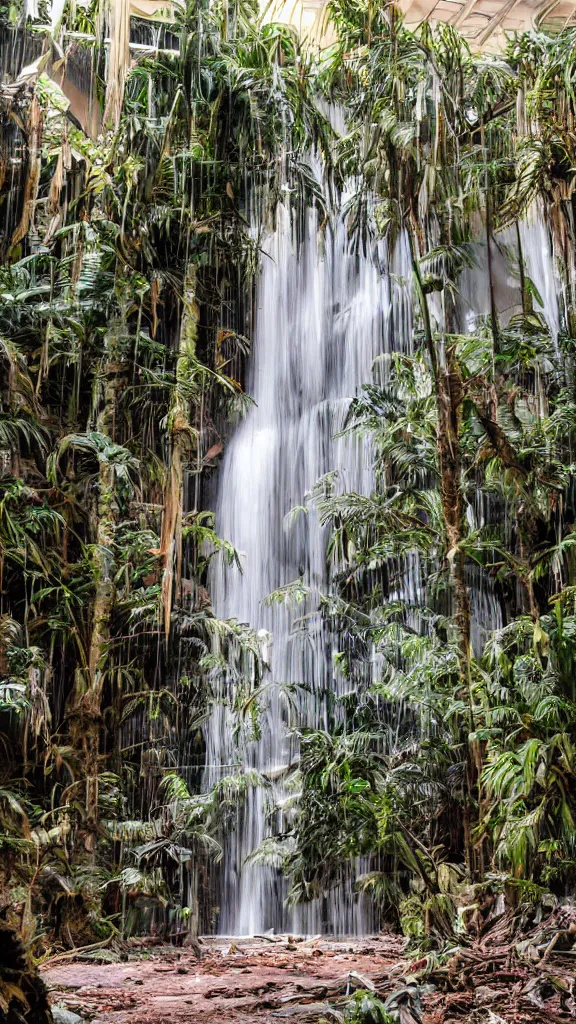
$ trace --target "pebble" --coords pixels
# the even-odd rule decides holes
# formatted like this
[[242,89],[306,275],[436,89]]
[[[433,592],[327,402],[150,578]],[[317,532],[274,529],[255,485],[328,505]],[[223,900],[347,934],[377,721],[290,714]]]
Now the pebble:
[[62,1007],[54,1006],[52,1008],[52,1015],[54,1024],[85,1024],[85,1020],[77,1014]]

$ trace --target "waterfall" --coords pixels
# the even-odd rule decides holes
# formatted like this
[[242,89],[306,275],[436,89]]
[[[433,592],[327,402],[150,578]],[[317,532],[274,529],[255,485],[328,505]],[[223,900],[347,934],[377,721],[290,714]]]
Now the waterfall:
[[[334,671],[330,637],[315,610],[319,593],[328,591],[325,532],[319,528],[313,508],[293,518],[286,516],[325,473],[338,470],[338,488],[369,493],[372,486],[371,454],[366,443],[352,437],[335,438],[343,426],[349,403],[363,383],[371,381],[374,358],[389,348],[394,331],[410,337],[410,303],[393,303],[394,279],[382,273],[372,255],[352,254],[341,222],[319,239],[317,213],[309,211],[303,239],[296,245],[287,208],[279,206],[276,230],[265,239],[248,390],[255,403],[233,436],[222,465],[217,508],[217,529],[243,554],[244,574],[216,568],[211,583],[213,605],[220,618],[234,617],[270,634],[268,680],[283,684],[305,684],[307,691],[295,696],[301,718],[312,727],[327,727],[327,691],[338,692],[345,684]],[[222,871],[220,929],[223,933],[248,934],[268,929],[327,930],[338,933],[364,931],[363,906],[350,893],[331,899],[323,909],[315,905],[290,913],[283,909],[283,887],[273,867],[244,864],[245,858],[271,832],[266,810],[280,794],[284,773],[297,760],[297,748],[288,728],[294,723],[289,693],[272,689],[264,696],[260,738],[247,743],[241,757],[246,768],[256,769],[272,781],[272,793],[258,786],[251,791],[235,832],[227,841]],[[238,762],[230,712],[216,703],[207,734],[207,763],[212,766]],[[274,590],[300,578],[311,591],[310,598],[295,611],[282,604],[264,605],[263,600]],[[409,277],[408,252],[406,248],[398,254],[397,278]],[[218,769],[211,767],[208,775],[215,782]],[[404,323],[393,323],[400,312]]]
[[[298,762],[298,747],[290,728],[297,722],[315,728],[327,728],[330,703],[326,696],[348,688],[334,666],[335,641],[317,611],[318,597],[331,589],[326,554],[327,534],[318,524],[313,507],[293,517],[288,515],[323,475],[338,470],[337,485],[341,490],[369,493],[373,486],[372,455],[366,439],[339,437],[351,399],[379,368],[386,374],[386,353],[409,350],[412,343],[411,267],[408,243],[401,235],[391,256],[384,248],[365,254],[352,252],[340,218],[319,238],[317,213],[309,210],[303,237],[297,246],[287,207],[278,207],[276,228],[264,240],[248,391],[254,402],[227,447],[219,479],[216,529],[240,551],[244,572],[214,566],[210,583],[213,605],[219,618],[235,618],[260,630],[269,670],[265,678],[269,685],[261,700],[260,733],[237,743],[229,702],[237,683],[228,678],[217,693],[206,732],[207,756],[206,787],[227,772],[258,771],[269,785],[251,787],[245,805],[239,809],[235,830],[226,837],[219,889],[219,930],[221,934],[252,934],[268,930],[365,934],[373,925],[369,903],[355,895],[353,881],[322,901],[291,910],[284,907],[285,885],[276,867],[246,860],[267,836],[283,831],[285,807],[290,801],[284,782],[287,771]],[[528,223],[523,231],[526,262],[545,293],[546,315],[553,333],[558,320],[551,293],[552,256],[542,243],[543,229]],[[462,316],[472,332],[476,317],[489,311],[485,248],[479,243],[477,266],[462,275]],[[481,578],[471,577],[474,647],[479,652],[488,630],[503,624],[498,602]],[[519,300],[518,285],[500,253],[498,305],[508,318]],[[311,593],[296,609],[284,603],[265,604],[269,593],[300,579]],[[405,597],[415,602],[423,593],[417,557],[406,561]],[[479,504],[468,513],[478,523],[490,517],[490,510]],[[286,684],[305,684],[306,690],[287,692]]]

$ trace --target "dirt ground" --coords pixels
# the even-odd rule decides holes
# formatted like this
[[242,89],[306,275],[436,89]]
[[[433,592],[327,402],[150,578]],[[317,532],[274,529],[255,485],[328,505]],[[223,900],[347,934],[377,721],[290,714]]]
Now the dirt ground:
[[336,982],[339,987],[360,987],[363,980],[387,972],[400,971],[405,965],[402,940],[395,937],[375,937],[360,942],[316,941],[310,944],[289,942],[217,941],[206,943],[201,961],[192,950],[175,951],[173,947],[156,947],[126,962],[102,964],[70,962],[46,968],[42,973],[51,990],[53,1004],[65,1007],[98,1024],[219,1024],[297,1021],[303,1016],[320,1017],[328,1008],[325,998]]
[[204,940],[200,961],[192,949],[156,946],[125,954],[123,962],[101,963],[56,958],[41,971],[51,991],[52,1004],[67,1008],[93,1024],[291,1024],[314,1024],[324,1018],[335,1022],[334,1008],[342,1011],[348,994],[359,988],[374,988],[382,999],[400,991],[400,1024],[565,1024],[576,1019],[576,1009],[573,953],[551,956],[549,948],[537,967],[515,953],[509,941],[492,936],[454,951],[454,956],[438,971],[427,971],[426,960],[415,961],[405,954],[405,941],[397,936],[381,935],[357,940],[294,939]]

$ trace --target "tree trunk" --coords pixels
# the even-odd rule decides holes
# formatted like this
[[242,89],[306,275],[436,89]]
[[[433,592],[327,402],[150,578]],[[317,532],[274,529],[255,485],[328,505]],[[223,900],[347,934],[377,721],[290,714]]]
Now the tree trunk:
[[437,451],[442,513],[446,535],[447,553],[454,604],[454,620],[457,628],[462,678],[467,690],[469,683],[470,600],[465,575],[465,555],[461,547],[465,536],[465,517],[461,479],[462,465],[459,435],[463,397],[463,382],[453,347],[448,347],[444,366],[440,364],[432,332],[429,310],[416,253],[415,242],[409,229],[415,283],[423,320],[425,340],[435,384],[437,412]]
[[439,468],[441,504],[447,543],[447,554],[454,604],[454,619],[457,631],[462,676],[467,688],[470,665],[470,602],[465,573],[465,554],[462,549],[466,531],[463,495],[461,485],[462,466],[459,435],[463,393],[462,379],[453,348],[447,350],[446,368],[438,373],[436,382],[438,422],[437,429],[437,449]]
[[[95,850],[98,820],[102,692],[108,670],[108,659],[111,631],[111,619],[115,601],[114,569],[115,565],[114,548],[115,533],[118,521],[114,466],[103,458],[99,465],[98,494],[91,533],[95,539],[92,561],[95,583],[94,601],[92,606],[90,640],[86,668],[77,670],[73,713],[73,739],[83,752],[86,792],[86,849],[93,854]],[[116,432],[116,409],[124,382],[123,366],[119,359],[116,325],[107,336],[96,404],[95,425],[97,432],[113,439]]]
[[[456,630],[459,658],[460,694],[469,707],[468,731],[474,732],[474,722],[470,670],[471,666],[470,635],[471,612],[469,591],[466,579],[466,557],[463,547],[466,531],[464,500],[461,481],[462,473],[462,461],[460,441],[460,427],[464,391],[462,378],[454,347],[448,344],[443,362],[439,359],[432,333],[429,310],[416,252],[415,239],[410,235],[414,278],[423,320],[425,342],[429,356],[435,387],[437,415],[436,443],[442,515],[445,532],[453,608],[453,619]],[[479,871],[478,856],[472,838],[474,816],[472,802],[478,790],[479,773],[466,736],[462,735],[462,741],[466,743],[466,772],[463,808],[464,852],[468,871],[473,878]]]
[[170,464],[164,496],[160,548],[163,572],[162,579],[162,602],[164,614],[164,630],[167,638],[170,632],[174,577],[179,580],[181,576],[182,550],[182,531],[184,476],[185,463],[196,433],[190,422],[190,401],[186,397],[186,387],[192,383],[193,370],[196,359],[196,347],[198,324],[198,310],[196,300],[196,272],[193,264],[189,262],[184,279],[183,290],[183,306],[175,384],[168,419],[168,427],[170,435]]

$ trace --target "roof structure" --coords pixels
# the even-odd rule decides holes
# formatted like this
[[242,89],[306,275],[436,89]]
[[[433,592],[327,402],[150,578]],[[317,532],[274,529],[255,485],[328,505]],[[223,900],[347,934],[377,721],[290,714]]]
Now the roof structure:
[[[454,25],[468,41],[472,48],[493,51],[500,51],[509,35],[534,28],[544,28],[558,30],[569,25],[576,25],[576,0],[397,0],[398,6],[404,15],[407,26],[413,29],[426,20],[433,22],[445,22]],[[323,15],[327,0],[278,0],[269,8],[270,16],[293,24],[302,32],[316,38],[320,35],[326,40],[326,27]]]
[[540,27],[559,29],[571,24],[576,24],[576,4],[571,0],[399,0],[399,6],[403,12],[408,26],[415,26],[426,20],[448,22],[456,27],[474,48],[499,49],[508,34]]
[[[450,23],[458,29],[474,49],[497,51],[503,47],[507,36],[513,33],[536,28],[559,30],[569,25],[576,25],[576,0],[397,0],[397,4],[404,16],[407,27],[414,28],[425,21]],[[268,20],[280,20],[295,26],[301,33],[321,42],[328,41],[331,34],[324,15],[327,0],[261,0]],[[159,21],[169,21],[173,19],[174,0],[116,0],[122,4],[128,4],[131,15]]]

